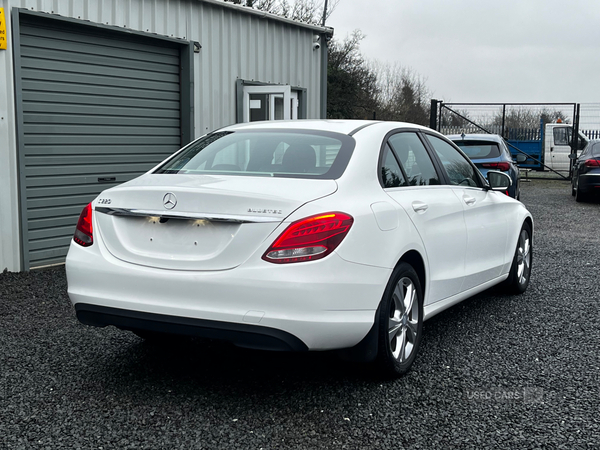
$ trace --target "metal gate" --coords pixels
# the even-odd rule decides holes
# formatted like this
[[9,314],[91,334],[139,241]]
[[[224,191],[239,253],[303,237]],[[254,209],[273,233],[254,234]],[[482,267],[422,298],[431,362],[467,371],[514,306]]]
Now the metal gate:
[[[430,126],[444,134],[479,133],[496,134],[502,136],[510,149],[513,156],[524,155],[526,159],[518,164],[523,168],[550,172],[563,179],[569,179],[572,166],[572,160],[569,155],[577,154],[589,139],[579,132],[580,105],[573,103],[446,103],[432,99]],[[564,138],[564,152],[554,151],[554,139]],[[553,135],[546,136],[548,129]]]
[[49,18],[21,11],[15,15],[15,78],[17,103],[23,268],[27,269],[63,262],[81,209],[103,190],[138,176],[175,151],[192,137],[190,127],[182,134],[181,45],[165,39],[155,39],[96,26],[84,25],[74,20]]

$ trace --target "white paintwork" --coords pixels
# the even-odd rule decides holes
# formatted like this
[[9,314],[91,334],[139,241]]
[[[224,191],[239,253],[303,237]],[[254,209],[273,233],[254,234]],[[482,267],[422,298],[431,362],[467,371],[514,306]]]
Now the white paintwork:
[[409,217],[417,230],[424,245],[429,268],[427,304],[435,302],[459,293],[463,282],[465,270],[465,258],[467,247],[467,235],[462,206],[459,200],[448,186],[426,186],[422,187],[403,187],[386,190],[388,194],[399,204]]
[[[507,278],[521,225],[530,215],[523,205],[501,193],[475,188],[436,186],[383,189],[378,181],[377,168],[383,137],[392,130],[403,128],[430,130],[409,124],[384,122],[374,122],[354,134],[356,146],[346,170],[338,180],[324,180],[326,188],[316,188],[315,180],[238,177],[218,181],[247,186],[245,201],[253,196],[264,198],[264,190],[271,182],[278,198],[289,201],[283,222],[241,258],[243,262],[226,270],[169,270],[128,263],[114,256],[109,250],[103,233],[94,234],[95,244],[85,249],[72,242],[67,261],[68,290],[71,301],[146,312],[272,327],[292,334],[300,339],[313,351],[349,347],[359,343],[373,325],[376,310],[393,269],[406,252],[417,252],[425,263],[425,318],[430,316]],[[330,211],[340,211],[353,215],[354,223],[348,235],[332,254],[318,261],[281,265],[271,264],[261,259],[262,254],[289,224],[304,217]],[[334,121],[292,121],[239,125],[227,128],[233,130],[268,128],[318,129],[348,134],[369,122]],[[169,187],[147,174],[119,188],[107,191],[99,197],[112,198],[113,192],[138,192],[148,183],[150,189]],[[217,209],[240,215],[239,189],[231,189],[231,201],[224,191],[220,203],[207,202],[215,213]],[[187,180],[189,192],[205,192],[202,180],[196,186],[187,176],[173,175],[173,179]],[[139,196],[144,207],[150,207],[146,197]],[[98,226],[98,214],[94,212],[94,227]],[[180,184],[172,189],[180,192]]]
[[506,201],[506,196],[503,192],[489,191],[468,187],[453,186],[452,190],[463,206],[466,227],[467,245],[465,256],[465,278],[460,290],[465,291],[499,276],[506,261],[505,257],[507,249],[508,231],[508,221],[511,214],[511,203]]
[[[174,194],[177,200],[177,210],[187,217],[200,217],[196,220],[182,220],[172,221],[167,228],[160,225],[158,217],[126,217],[95,213],[96,228],[109,252],[118,259],[136,264],[165,269],[194,270],[223,270],[233,268],[244,262],[287,216],[304,203],[336,192],[337,186],[334,180],[306,180],[279,178],[239,177],[223,175],[159,175],[147,174],[108,191],[99,198],[109,202],[112,208],[129,208],[133,205],[141,211],[165,211],[162,202],[165,191]],[[246,220],[251,223],[235,223],[213,222],[204,218],[219,217]],[[249,208],[269,208],[270,214],[248,212]]]

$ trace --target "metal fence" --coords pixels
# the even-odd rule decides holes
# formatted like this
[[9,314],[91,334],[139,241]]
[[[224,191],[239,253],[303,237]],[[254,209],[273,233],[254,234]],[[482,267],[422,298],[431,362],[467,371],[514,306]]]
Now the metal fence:
[[[544,154],[545,124],[559,123],[571,125],[568,139],[572,154],[576,152],[578,145],[578,134],[582,108],[580,104],[570,103],[518,103],[514,104],[496,103],[487,104],[477,103],[446,103],[432,99],[431,106],[430,126],[445,134],[463,134],[484,133],[497,134],[503,137],[515,159],[518,154],[526,155],[525,162],[519,163],[522,168],[541,170],[548,170],[563,179],[568,179],[572,161],[562,162],[562,153],[552,154],[551,160]],[[586,135],[591,138],[600,137],[600,104],[585,104],[583,110],[585,115]]]

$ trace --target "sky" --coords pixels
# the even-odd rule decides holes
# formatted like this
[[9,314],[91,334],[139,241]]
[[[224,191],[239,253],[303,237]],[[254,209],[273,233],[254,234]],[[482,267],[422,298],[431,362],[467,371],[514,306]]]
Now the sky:
[[340,0],[327,22],[327,26],[335,28],[334,38],[342,40],[358,28],[366,36],[359,47],[365,59],[408,67],[422,77],[435,98],[449,103],[480,102],[499,102],[503,103],[538,102],[600,103],[600,3],[596,0]]

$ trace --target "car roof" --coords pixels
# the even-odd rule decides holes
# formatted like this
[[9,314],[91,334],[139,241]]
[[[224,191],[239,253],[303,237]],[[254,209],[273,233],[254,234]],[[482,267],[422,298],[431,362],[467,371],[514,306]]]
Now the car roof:
[[307,130],[336,132],[348,135],[352,135],[362,129],[374,125],[383,126],[386,128],[402,128],[429,129],[426,127],[412,123],[396,122],[388,122],[368,120],[338,120],[322,119],[318,120],[312,119],[306,120],[293,120],[285,121],[281,120],[244,123],[232,125],[222,128],[217,131],[231,131],[258,130],[262,129],[267,130]]
[[478,134],[467,134],[463,135],[459,134],[447,135],[447,138],[453,141],[468,140],[487,141],[499,143],[503,142],[503,138],[496,134],[489,134],[482,133]]

